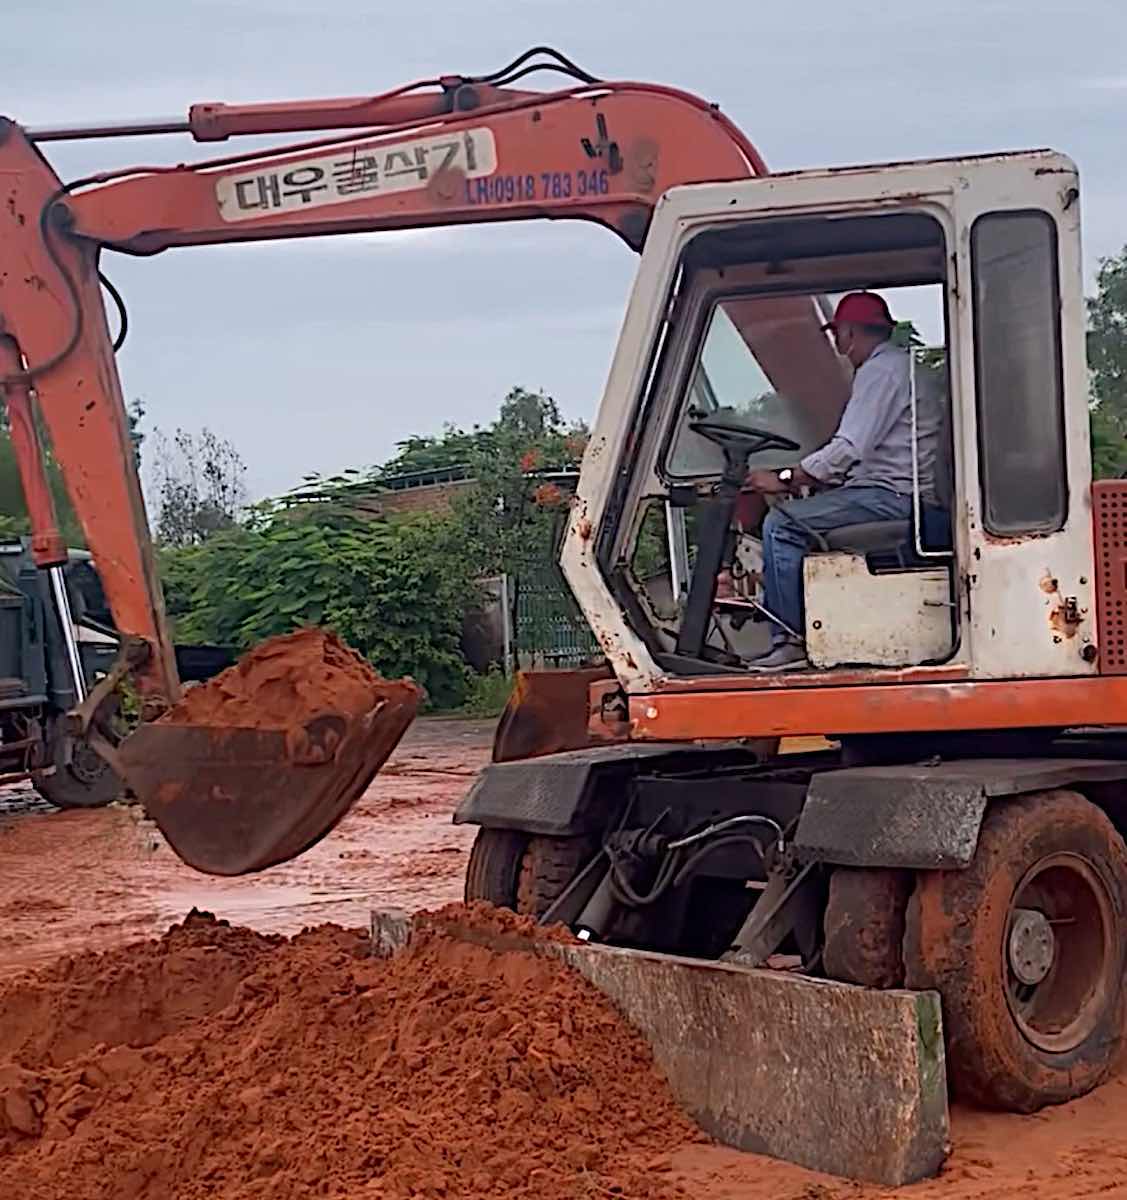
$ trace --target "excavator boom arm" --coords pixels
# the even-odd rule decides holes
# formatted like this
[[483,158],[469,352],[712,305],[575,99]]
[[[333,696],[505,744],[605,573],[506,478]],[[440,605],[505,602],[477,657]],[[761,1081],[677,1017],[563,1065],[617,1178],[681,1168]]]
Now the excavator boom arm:
[[[595,220],[616,232],[634,248],[640,249],[654,204],[662,193],[677,184],[743,178],[766,171],[757,151],[716,109],[685,93],[656,85],[617,83],[545,94],[477,95],[470,111],[440,112],[438,97],[392,97],[382,102],[389,119],[363,134],[337,135],[298,146],[167,169],[138,170],[75,195],[68,202],[75,234],[119,250],[143,255],[176,246],[549,217]],[[248,132],[256,129],[233,109],[223,122]],[[266,129],[279,123],[262,116]]]
[[[754,147],[713,105],[674,89],[638,83],[593,83],[544,94],[512,90],[456,77],[367,99],[232,108],[218,105],[195,106],[183,128],[205,141],[240,134],[334,128],[335,134],[298,146],[173,167],[135,168],[62,185],[38,149],[34,136],[8,120],[0,124],[0,332],[8,341],[3,387],[13,397],[31,388],[120,631],[148,643],[151,653],[136,671],[142,692],[159,706],[176,699],[179,684],[99,281],[98,262],[103,248],[148,255],[170,247],[547,217],[585,219],[603,224],[640,249],[654,205],[675,184],[745,178],[766,170]],[[45,505],[33,438],[17,445],[35,533],[43,567],[59,556],[54,516]],[[64,136],[65,130],[40,133],[44,141]],[[357,124],[364,132],[340,133]]]

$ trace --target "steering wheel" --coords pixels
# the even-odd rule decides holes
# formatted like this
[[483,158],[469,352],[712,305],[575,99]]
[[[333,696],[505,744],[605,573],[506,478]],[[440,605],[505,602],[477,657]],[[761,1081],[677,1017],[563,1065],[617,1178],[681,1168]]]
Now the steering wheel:
[[728,453],[740,455],[744,461],[752,455],[770,450],[778,450],[791,452],[800,450],[800,443],[783,435],[744,424],[737,416],[712,413],[706,417],[689,422],[689,427],[692,431],[719,445]]

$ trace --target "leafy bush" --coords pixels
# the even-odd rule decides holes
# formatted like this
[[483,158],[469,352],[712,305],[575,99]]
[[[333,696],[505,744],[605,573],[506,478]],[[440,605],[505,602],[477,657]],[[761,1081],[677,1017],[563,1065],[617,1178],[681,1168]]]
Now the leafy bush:
[[455,712],[460,716],[476,718],[493,718],[499,716],[506,704],[512,691],[512,680],[500,668],[494,667],[484,674],[475,674],[471,676],[466,698]]
[[267,637],[309,624],[332,628],[388,677],[410,674],[426,689],[433,707],[456,707],[467,695],[468,671],[458,648],[464,612],[476,597],[472,566],[460,552],[450,527],[427,517],[367,520],[337,514],[332,520],[266,508],[257,511],[247,525],[215,534],[200,546],[163,549],[161,561],[168,607],[178,638],[245,648]]

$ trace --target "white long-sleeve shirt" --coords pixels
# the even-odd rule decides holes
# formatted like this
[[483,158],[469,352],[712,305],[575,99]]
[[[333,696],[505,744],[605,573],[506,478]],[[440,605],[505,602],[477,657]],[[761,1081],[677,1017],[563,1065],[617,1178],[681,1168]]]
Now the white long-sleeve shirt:
[[884,487],[903,495],[911,495],[913,490],[910,361],[908,352],[887,341],[876,347],[855,372],[850,396],[835,433],[827,443],[801,460],[801,466],[812,477],[827,485]]

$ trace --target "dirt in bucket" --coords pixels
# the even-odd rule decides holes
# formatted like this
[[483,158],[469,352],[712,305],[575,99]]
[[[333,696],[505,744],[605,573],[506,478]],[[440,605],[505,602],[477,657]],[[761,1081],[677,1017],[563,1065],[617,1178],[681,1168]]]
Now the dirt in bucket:
[[360,717],[383,701],[420,697],[421,689],[410,679],[391,681],[381,678],[364,658],[329,631],[307,627],[291,634],[277,636],[258,644],[237,663],[206,683],[186,691],[181,701],[160,719],[162,723],[196,726],[222,726],[261,729],[282,729],[298,726],[328,712]]

